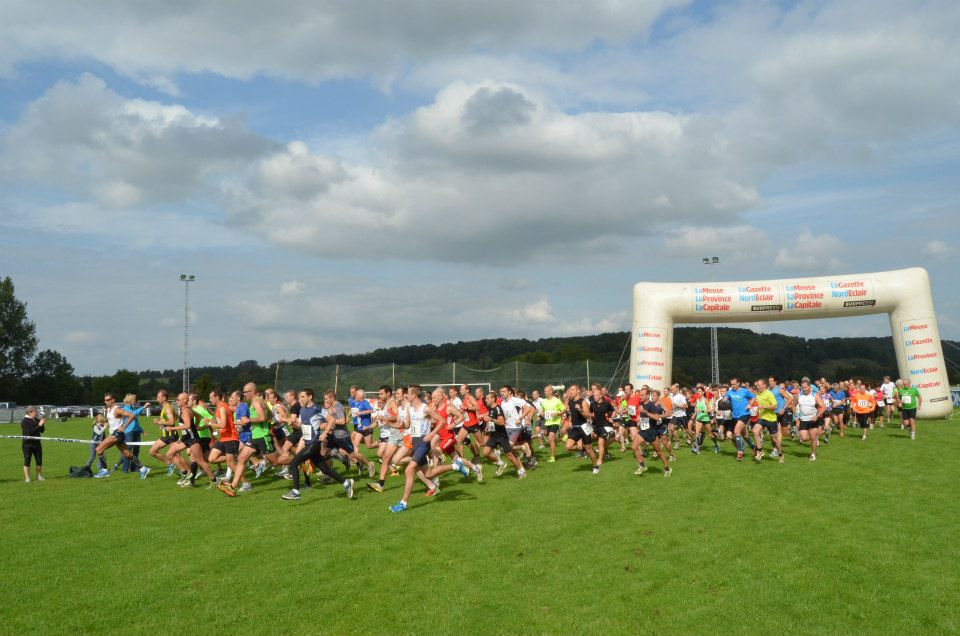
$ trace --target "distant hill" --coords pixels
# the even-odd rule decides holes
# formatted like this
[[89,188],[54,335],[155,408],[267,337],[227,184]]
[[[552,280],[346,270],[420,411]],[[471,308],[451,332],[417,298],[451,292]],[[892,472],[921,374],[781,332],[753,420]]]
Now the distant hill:
[[[717,328],[721,375],[723,379],[735,375],[751,378],[775,373],[785,378],[812,377],[859,377],[878,379],[887,374],[895,377],[897,373],[892,337],[869,337],[812,339],[776,334],[760,334],[744,328]],[[431,366],[453,361],[478,369],[489,369],[515,360],[537,364],[572,362],[584,360],[615,362],[623,355],[628,336],[627,331],[595,335],[537,339],[492,339],[440,344],[411,345],[377,349],[363,354],[341,354],[289,361],[283,364],[308,366],[396,364]],[[709,329],[702,327],[678,327],[675,334],[674,353],[674,379],[686,383],[710,378]],[[260,384],[274,384],[274,364],[264,365],[249,359],[233,366],[191,368],[191,377],[195,382],[206,375],[205,381],[221,387],[235,387],[250,380]],[[159,388],[178,390],[181,382],[181,370],[137,371],[141,393],[154,391]],[[947,358],[960,361],[960,352],[945,344]],[[950,383],[960,382],[957,367],[949,367]],[[945,341],[957,347],[960,343]]]

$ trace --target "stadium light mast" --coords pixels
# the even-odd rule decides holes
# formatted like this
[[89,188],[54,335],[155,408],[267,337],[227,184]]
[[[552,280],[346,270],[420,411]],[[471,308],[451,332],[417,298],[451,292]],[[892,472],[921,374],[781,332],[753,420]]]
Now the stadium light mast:
[[184,349],[183,372],[183,392],[189,392],[189,284],[195,281],[195,275],[180,274],[180,280],[185,284],[185,301],[184,324]]
[[[719,384],[720,377],[719,370],[718,344],[717,337],[717,329],[716,325],[711,325],[710,330],[711,362],[711,382],[715,385]],[[714,256],[712,257],[703,257],[702,261],[704,265],[710,266],[714,265],[718,265],[720,261],[718,257]],[[713,270],[711,267],[711,274],[710,281],[714,282]]]

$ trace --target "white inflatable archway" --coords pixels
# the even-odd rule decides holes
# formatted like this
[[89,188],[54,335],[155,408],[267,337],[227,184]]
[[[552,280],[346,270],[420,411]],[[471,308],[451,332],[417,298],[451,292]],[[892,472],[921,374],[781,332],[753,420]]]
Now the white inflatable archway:
[[927,272],[922,267],[900,270],[854,275],[757,281],[708,283],[636,283],[633,292],[633,324],[631,348],[630,376],[632,384],[663,388],[672,382],[673,327],[675,323],[726,323],[842,317],[887,313],[890,321],[900,377],[907,378],[921,391],[922,402],[918,418],[944,418],[952,414],[952,402]]

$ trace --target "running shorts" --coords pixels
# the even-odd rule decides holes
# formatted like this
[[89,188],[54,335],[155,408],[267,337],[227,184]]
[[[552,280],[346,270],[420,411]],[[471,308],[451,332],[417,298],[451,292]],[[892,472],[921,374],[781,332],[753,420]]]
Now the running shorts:
[[548,434],[552,434],[551,433],[555,435],[559,433],[560,427],[559,425],[548,425],[544,427]]
[[298,429],[294,429],[290,434],[286,436],[286,440],[290,442],[294,448],[296,447],[302,439],[302,430]]
[[495,431],[488,436],[485,446],[492,449],[500,448],[503,452],[507,453],[512,452],[512,446],[507,435],[504,433],[497,432]]
[[251,439],[247,445],[255,449],[262,455],[266,455],[274,452],[273,440],[268,436],[266,437]]
[[902,409],[901,420],[908,419],[916,419],[917,409]]
[[164,446],[168,446],[179,440],[178,434],[174,434],[170,435],[165,435],[158,439]]
[[417,466],[422,466],[426,465],[430,449],[430,443],[421,441],[416,447],[412,455],[412,461],[416,463]]
[[212,448],[220,451],[221,453],[229,455],[235,455],[239,454],[239,442],[235,440],[231,441],[218,441],[213,444]]
[[779,430],[779,423],[776,421],[769,421],[761,419],[756,423],[758,424],[769,432],[770,435],[776,435]]
[[811,430],[819,428],[822,424],[817,420],[805,421],[801,420],[799,423],[799,430],[804,431]]
[[591,443],[591,435],[580,426],[571,426],[568,432],[568,438],[574,441],[581,441],[586,444]]

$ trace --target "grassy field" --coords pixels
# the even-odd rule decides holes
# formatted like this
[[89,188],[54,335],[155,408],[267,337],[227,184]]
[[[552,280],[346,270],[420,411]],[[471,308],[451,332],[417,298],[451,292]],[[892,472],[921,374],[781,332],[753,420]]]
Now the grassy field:
[[[418,484],[407,512],[396,516],[386,509],[399,498],[401,479],[392,478],[384,495],[358,487],[355,501],[346,501],[338,485],[305,490],[300,503],[280,500],[289,482],[264,475],[251,493],[232,499],[213,489],[181,490],[158,469],[145,481],[119,473],[105,480],[66,478],[67,467],[87,459],[85,445],[45,442],[46,483],[22,483],[20,442],[0,439],[3,532],[0,631],[7,633],[386,633],[734,633],[947,633],[960,631],[960,501],[953,482],[960,468],[960,442],[955,421],[921,422],[918,440],[910,441],[898,427],[875,431],[867,442],[836,436],[812,464],[805,448],[788,442],[786,463],[734,461],[732,446],[696,457],[681,448],[673,477],[664,480],[657,461],[644,477],[633,476],[634,463],[618,452],[597,477],[585,461],[565,456],[518,481],[511,471],[498,480],[490,469],[484,484],[446,475],[440,497],[427,500]],[[89,420],[49,425],[47,436],[88,437]],[[0,434],[17,434],[17,426],[3,425]]]

